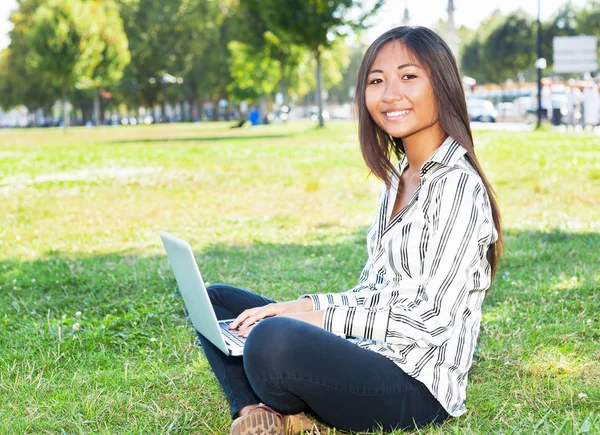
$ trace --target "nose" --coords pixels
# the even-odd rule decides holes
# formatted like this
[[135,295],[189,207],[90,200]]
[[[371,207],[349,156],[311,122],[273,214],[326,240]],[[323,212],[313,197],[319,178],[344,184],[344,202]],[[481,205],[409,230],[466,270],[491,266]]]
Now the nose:
[[386,85],[382,99],[382,102],[389,104],[403,99],[401,88],[401,83],[399,77],[393,77],[386,81]]

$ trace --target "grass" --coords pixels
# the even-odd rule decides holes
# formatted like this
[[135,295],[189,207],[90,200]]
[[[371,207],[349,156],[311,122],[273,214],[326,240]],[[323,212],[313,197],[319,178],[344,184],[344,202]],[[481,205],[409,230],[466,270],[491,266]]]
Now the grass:
[[[282,301],[306,292],[341,291],[354,285],[366,256],[364,235],[374,213],[380,184],[366,174],[352,123],[331,123],[321,132],[304,123],[231,130],[224,124],[149,126],[140,127],[57,130],[0,130],[0,434],[120,433],[226,434],[230,423],[226,401],[195,342],[157,233],[165,229],[191,241],[206,280],[241,285]],[[600,140],[592,135],[560,135],[550,132],[526,133],[476,132],[476,146],[483,165],[496,188],[503,213],[507,248],[495,285],[485,304],[481,337],[467,393],[468,415],[439,426],[418,430],[423,434],[600,434],[600,214]]]

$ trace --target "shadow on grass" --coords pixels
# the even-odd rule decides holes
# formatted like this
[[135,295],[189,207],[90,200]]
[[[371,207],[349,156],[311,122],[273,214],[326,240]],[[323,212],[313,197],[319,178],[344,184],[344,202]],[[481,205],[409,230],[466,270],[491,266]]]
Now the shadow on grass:
[[[354,285],[366,258],[364,239],[365,230],[362,229],[336,244],[317,243],[312,245],[259,243],[248,245],[214,245],[196,251],[196,257],[205,280],[211,282],[227,282],[262,292],[272,298],[296,297],[298,293],[342,291]],[[165,286],[174,287],[175,283],[165,255],[146,256],[136,251],[127,251],[98,255],[76,255],[66,252],[49,252],[34,261],[18,261],[9,259],[0,261],[0,301],[12,297],[39,302],[49,297],[53,302],[78,305],[88,298],[114,298],[117,293],[124,297],[139,296],[140,292],[158,295],[165,291]],[[484,303],[485,308],[493,308],[511,298],[522,298],[529,301],[553,296],[557,291],[570,292],[572,288],[587,287],[598,288],[600,233],[579,233],[524,231],[510,231],[506,232],[507,247],[492,290]],[[0,304],[0,315],[11,311],[6,304]]]
[[[77,372],[80,368],[77,355],[101,355],[115,361],[125,358],[155,358],[167,364],[189,364],[170,353],[154,353],[150,347],[151,339],[156,338],[177,352],[191,348],[192,339],[183,305],[165,255],[145,256],[133,251],[90,256],[53,252],[33,261],[3,260],[0,264],[0,338],[3,343],[0,358],[5,367],[52,353],[56,346],[58,326],[62,327],[63,353],[71,353],[72,359],[62,358],[62,370]],[[580,376],[583,372],[598,375],[595,354],[600,337],[597,308],[600,304],[599,275],[600,235],[595,233],[507,231],[507,249],[493,290],[484,304],[484,321],[478,359],[472,374],[470,390],[477,403],[468,421],[479,426],[494,419],[503,403],[513,400],[512,388],[503,390],[506,381],[523,378],[555,385],[548,377],[549,372],[561,384],[561,354],[567,353],[575,375]],[[214,245],[198,251],[196,257],[206,281],[227,283],[250,289],[277,300],[293,299],[304,293],[341,291],[354,286],[366,256],[363,230],[343,238],[339,243],[319,243],[311,245],[259,243],[248,245]],[[565,391],[554,400],[566,405],[573,398]],[[544,400],[539,391],[531,391],[532,400]],[[592,412],[590,406],[582,403],[577,412]],[[541,409],[532,414],[537,418],[546,411]],[[218,402],[210,401],[215,407],[222,406],[222,397]],[[558,412],[575,412],[570,407]],[[155,400],[149,391],[147,400]],[[507,414],[507,426],[513,417]],[[578,419],[576,413],[567,417]],[[452,424],[461,427],[461,421]]]

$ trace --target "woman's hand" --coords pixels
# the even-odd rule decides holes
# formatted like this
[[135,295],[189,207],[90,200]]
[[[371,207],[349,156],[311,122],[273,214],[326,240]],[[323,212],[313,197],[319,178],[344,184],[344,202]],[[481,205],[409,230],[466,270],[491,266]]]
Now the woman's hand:
[[305,313],[313,310],[313,301],[309,298],[304,298],[293,301],[278,303],[274,303],[259,307],[248,309],[243,312],[229,325],[229,329],[237,329],[238,336],[247,337],[254,324],[258,321],[268,317],[283,315],[290,315],[296,313]]

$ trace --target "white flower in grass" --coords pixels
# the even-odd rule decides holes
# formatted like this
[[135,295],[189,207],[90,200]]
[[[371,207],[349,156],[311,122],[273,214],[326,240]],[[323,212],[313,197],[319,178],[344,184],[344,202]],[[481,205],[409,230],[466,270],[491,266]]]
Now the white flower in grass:
[[150,339],[151,342],[155,342],[158,340],[154,337],[153,337],[151,338]]
[[585,393],[581,392],[578,394],[578,398],[580,399],[584,399],[588,398],[588,395]]
[[80,317],[82,314],[82,312],[81,311],[77,311],[75,314],[76,317]]
[[72,328],[74,331],[78,331],[79,330],[81,326],[79,322],[77,322],[73,324]]

